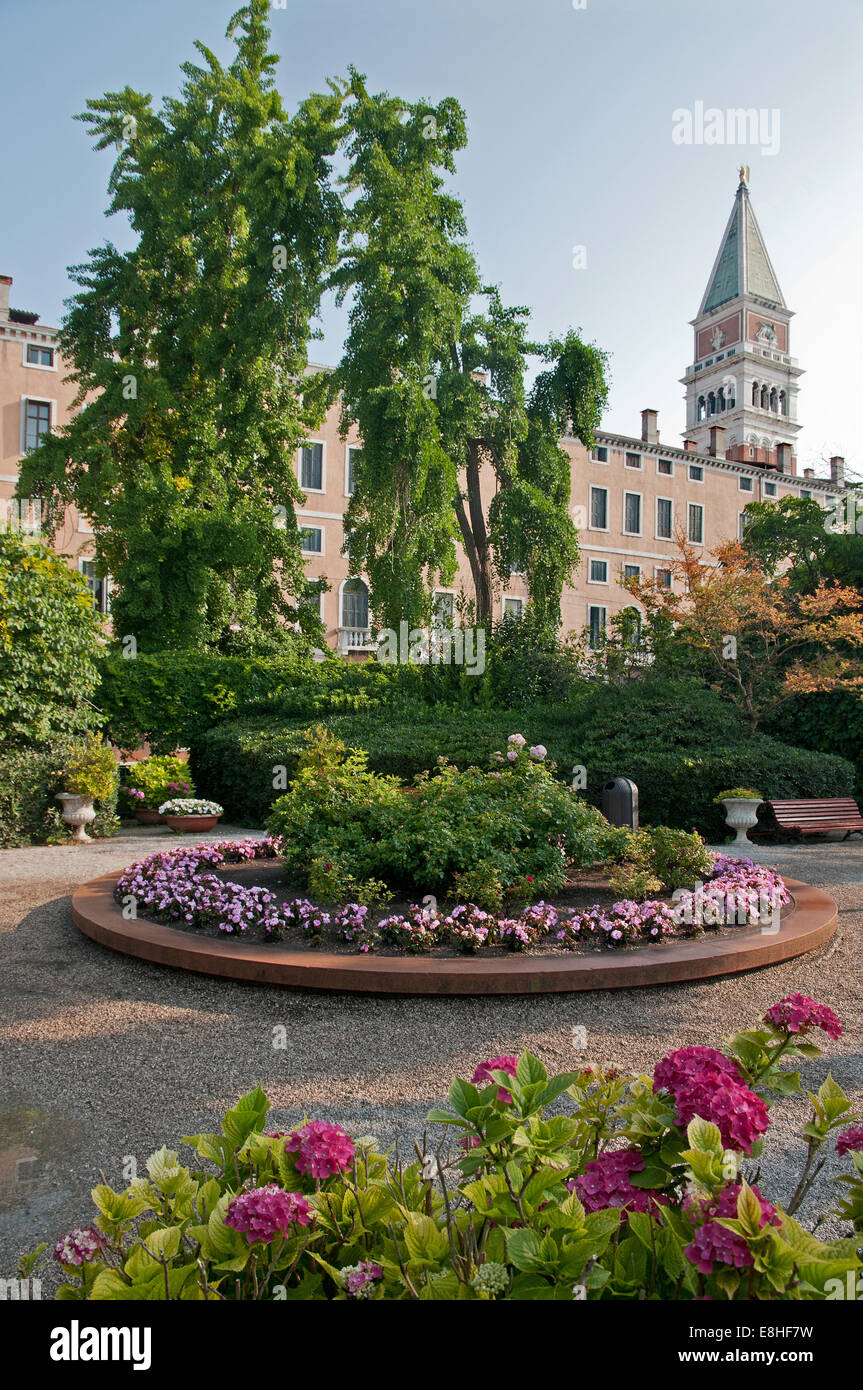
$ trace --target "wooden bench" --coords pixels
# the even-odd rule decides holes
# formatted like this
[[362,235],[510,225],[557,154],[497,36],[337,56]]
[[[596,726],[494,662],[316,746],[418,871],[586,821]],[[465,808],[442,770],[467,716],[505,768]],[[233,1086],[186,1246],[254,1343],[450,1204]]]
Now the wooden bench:
[[845,830],[844,840],[854,833],[863,833],[863,817],[854,799],[850,798],[791,800],[776,800],[766,802],[780,828],[787,830],[796,830],[801,835],[837,830]]

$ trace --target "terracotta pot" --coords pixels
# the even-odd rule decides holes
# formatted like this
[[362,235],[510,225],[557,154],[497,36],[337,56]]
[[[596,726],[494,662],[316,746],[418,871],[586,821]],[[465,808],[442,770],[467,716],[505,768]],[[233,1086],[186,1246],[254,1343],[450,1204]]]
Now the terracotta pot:
[[160,819],[178,833],[199,833],[214,828],[220,819],[218,815],[184,815],[180,816],[166,815]]
[[165,824],[165,818],[161,815],[157,809],[141,806],[136,808],[135,813],[135,817],[138,822],[145,825]]

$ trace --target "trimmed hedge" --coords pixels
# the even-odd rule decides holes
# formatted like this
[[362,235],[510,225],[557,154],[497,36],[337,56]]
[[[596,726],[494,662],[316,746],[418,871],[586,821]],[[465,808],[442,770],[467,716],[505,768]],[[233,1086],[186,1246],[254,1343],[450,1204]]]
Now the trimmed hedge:
[[[0,847],[5,848],[67,840],[71,832],[62,819],[54,794],[62,789],[63,750],[45,751],[29,749],[0,750]],[[87,834],[98,838],[109,837],[119,829],[119,821],[116,814],[117,790],[110,799],[97,805],[96,819],[87,827]]]
[[765,735],[748,736],[736,711],[708,689],[687,682],[658,680],[594,688],[590,699],[573,706],[529,707],[514,711],[416,709],[409,718],[399,718],[393,709],[357,715],[331,715],[319,721],[260,718],[226,723],[213,729],[193,746],[190,760],[200,792],[222,803],[230,820],[250,826],[262,826],[274,801],[292,780],[308,729],[320,721],[348,745],[366,749],[371,770],[395,775],[407,782],[445,756],[460,767],[487,766],[492,752],[504,748],[508,734],[521,731],[530,742],[544,743],[561,779],[571,781],[575,765],[587,768],[586,798],[600,807],[604,782],[615,776],[630,776],[639,787],[641,822],[698,830],[711,841],[722,841],[727,835],[722,808],[713,805],[713,798],[730,784],[756,785],[767,798],[851,795],[854,767],[843,758],[793,748]]

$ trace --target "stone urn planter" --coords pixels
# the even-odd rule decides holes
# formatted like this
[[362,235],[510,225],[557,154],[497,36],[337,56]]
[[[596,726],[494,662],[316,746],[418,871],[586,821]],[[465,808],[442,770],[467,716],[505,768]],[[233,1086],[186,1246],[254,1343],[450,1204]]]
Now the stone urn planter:
[[67,792],[56,793],[56,798],[61,804],[61,814],[63,821],[75,830],[71,842],[78,843],[90,842],[91,837],[86,834],[85,827],[95,819],[95,810],[92,798],[85,796]]
[[147,825],[151,825],[164,824],[164,818],[157,809],[143,806],[135,809],[135,818],[140,824]]
[[725,809],[726,824],[737,833],[733,846],[751,846],[753,842],[749,840],[747,832],[757,824],[757,813],[762,801],[754,798],[731,797],[722,799],[722,804]]
[[217,815],[173,815],[167,814],[161,817],[162,822],[178,833],[199,833],[213,829],[221,818]]

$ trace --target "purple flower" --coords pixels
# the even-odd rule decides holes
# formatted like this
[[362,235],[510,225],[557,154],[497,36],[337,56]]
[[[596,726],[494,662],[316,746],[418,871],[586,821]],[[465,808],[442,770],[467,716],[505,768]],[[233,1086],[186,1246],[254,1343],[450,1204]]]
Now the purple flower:
[[293,1224],[308,1225],[312,1218],[312,1211],[307,1199],[298,1193],[284,1191],[273,1182],[261,1188],[252,1189],[237,1195],[229,1205],[224,1219],[226,1224],[245,1234],[249,1244],[256,1242],[271,1243],[278,1235],[287,1236]]
[[96,1259],[105,1245],[105,1237],[95,1227],[75,1228],[62,1237],[54,1247],[53,1256],[60,1263],[77,1267]]

